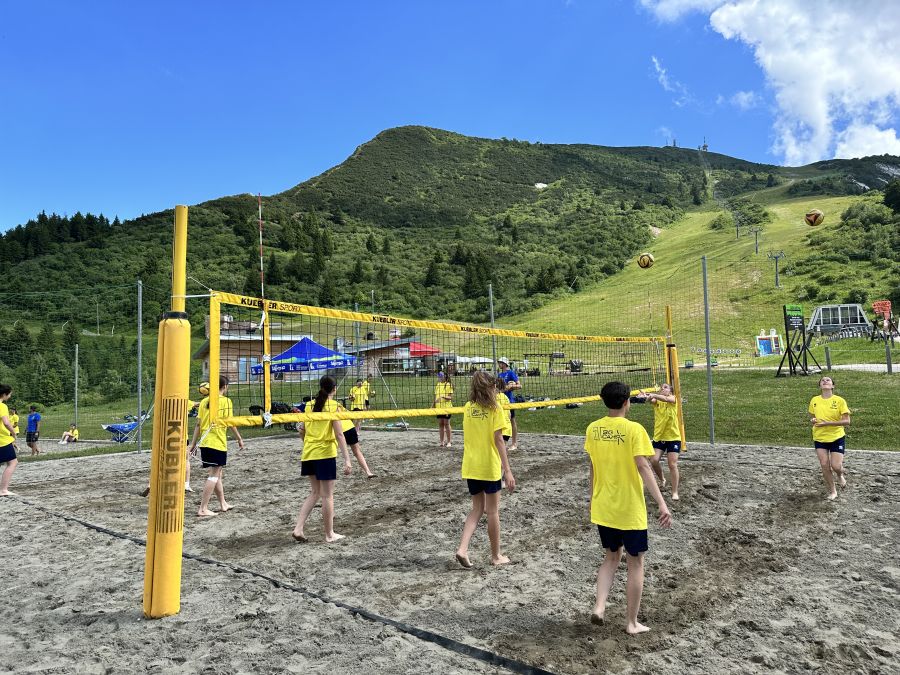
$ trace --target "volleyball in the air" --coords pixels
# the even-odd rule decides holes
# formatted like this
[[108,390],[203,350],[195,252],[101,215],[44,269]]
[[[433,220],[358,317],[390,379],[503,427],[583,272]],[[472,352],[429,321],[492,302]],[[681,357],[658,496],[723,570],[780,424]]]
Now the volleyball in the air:
[[209,395],[209,382],[202,382],[198,387],[198,391],[200,395],[205,396]]
[[637,260],[639,267],[645,269],[650,268],[654,264],[655,260],[654,256],[648,252],[640,254]]
[[805,219],[806,223],[810,226],[818,226],[823,222],[824,218],[824,214],[821,210],[817,209],[813,209],[805,214]]

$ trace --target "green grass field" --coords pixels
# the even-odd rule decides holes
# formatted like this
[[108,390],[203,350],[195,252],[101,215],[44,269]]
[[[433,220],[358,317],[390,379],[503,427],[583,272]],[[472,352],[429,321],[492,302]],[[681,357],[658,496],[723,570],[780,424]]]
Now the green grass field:
[[[818,392],[816,376],[775,378],[772,371],[740,370],[715,370],[713,383],[716,441],[724,443],[811,447],[811,436],[807,412],[808,400]],[[848,430],[849,448],[900,450],[900,435],[897,424],[897,402],[900,398],[900,378],[877,373],[836,371],[832,373],[837,384],[837,393],[846,398],[851,409],[852,425]],[[518,412],[519,429],[524,432],[553,433],[581,435],[589,423],[605,414],[605,409],[599,401],[576,409],[561,408]],[[709,432],[705,370],[682,371],[681,377],[687,441],[708,442]],[[652,432],[653,414],[651,406],[634,404],[631,418],[642,423]],[[409,421],[416,427],[437,428],[434,419],[417,418]],[[454,417],[454,422],[459,429],[459,419]]]

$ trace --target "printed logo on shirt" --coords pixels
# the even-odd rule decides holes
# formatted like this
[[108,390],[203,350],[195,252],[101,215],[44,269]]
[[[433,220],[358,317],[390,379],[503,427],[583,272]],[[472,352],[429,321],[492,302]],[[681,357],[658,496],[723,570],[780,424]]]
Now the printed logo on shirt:
[[618,444],[623,444],[625,440],[624,434],[617,430],[600,427],[595,427],[593,431],[594,439],[598,440],[614,442]]
[[485,418],[489,417],[490,413],[488,411],[473,407],[470,407],[470,416],[473,418]]

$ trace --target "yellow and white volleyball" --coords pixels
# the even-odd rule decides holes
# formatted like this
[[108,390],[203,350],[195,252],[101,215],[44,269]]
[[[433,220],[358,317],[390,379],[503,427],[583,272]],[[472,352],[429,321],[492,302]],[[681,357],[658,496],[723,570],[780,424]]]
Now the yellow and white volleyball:
[[655,261],[654,257],[650,252],[646,252],[639,255],[637,259],[637,262],[640,268],[646,269],[652,267]]
[[198,387],[198,391],[201,396],[209,396],[209,382],[202,382]]
[[824,214],[821,210],[817,209],[813,209],[805,214],[805,219],[806,223],[810,226],[818,226],[823,222],[824,218]]

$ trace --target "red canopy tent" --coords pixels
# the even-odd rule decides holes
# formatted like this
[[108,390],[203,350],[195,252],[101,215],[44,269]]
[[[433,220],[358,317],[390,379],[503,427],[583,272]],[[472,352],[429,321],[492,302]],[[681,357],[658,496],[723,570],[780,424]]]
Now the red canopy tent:
[[439,354],[441,350],[419,342],[412,341],[409,343],[410,357],[415,358],[419,358]]

